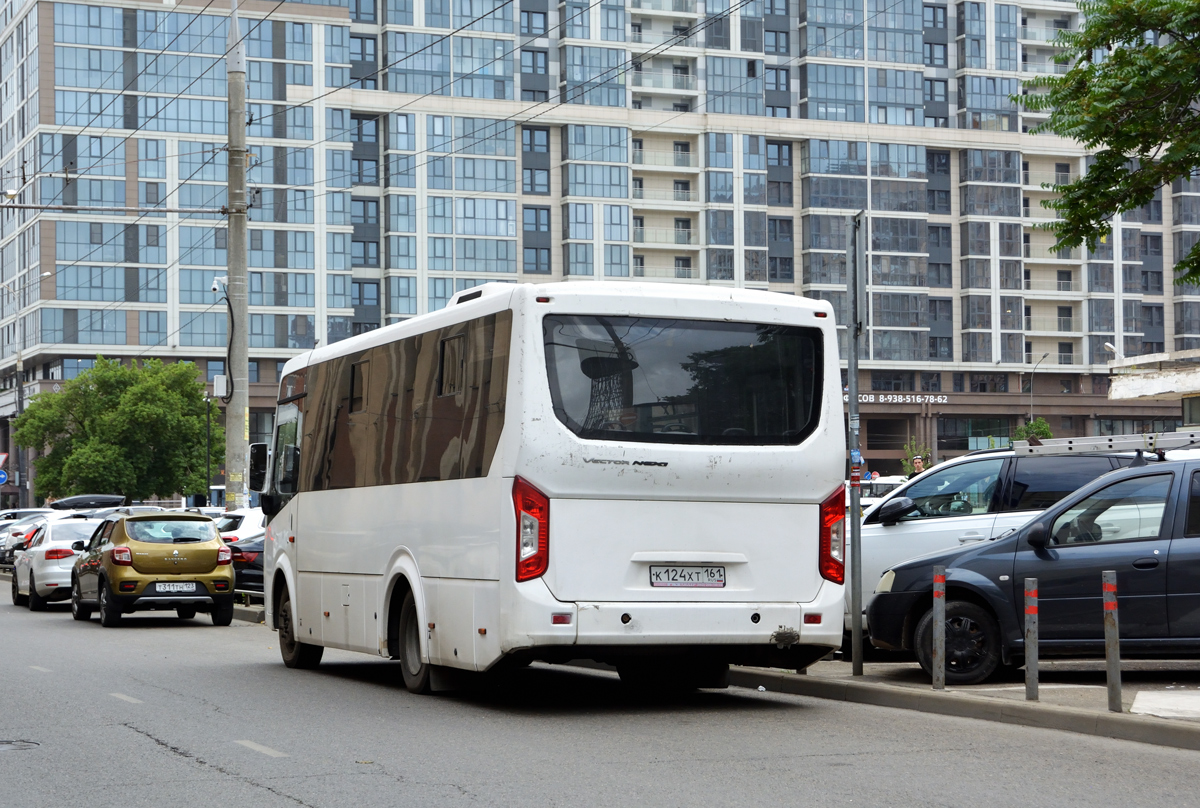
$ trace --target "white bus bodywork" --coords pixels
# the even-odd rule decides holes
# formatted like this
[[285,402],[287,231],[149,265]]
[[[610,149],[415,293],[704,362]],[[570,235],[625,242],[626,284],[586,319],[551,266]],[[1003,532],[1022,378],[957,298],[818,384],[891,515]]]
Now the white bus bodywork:
[[[562,660],[587,658],[618,663],[629,655],[688,654],[734,662],[802,667],[842,644],[843,585],[819,570],[821,504],[834,494],[841,512],[845,446],[836,334],[832,308],[825,302],[754,291],[648,283],[567,283],[548,285],[489,285],[458,294],[447,308],[295,357],[283,368],[282,379],[332,359],[506,310],[512,313],[506,388],[480,404],[501,409],[502,426],[489,467],[474,478],[305,491],[281,500],[267,530],[265,572],[267,624],[276,628],[282,586],[291,596],[296,641],[396,658],[401,652],[396,623],[400,592],[411,587],[419,617],[421,662],[470,671],[486,671],[505,658]],[[815,428],[797,445],[726,445],[581,439],[557,417],[549,390],[542,318],[558,314],[657,318],[799,326],[820,331]],[[544,575],[516,581],[518,529],[513,483],[518,476],[549,497],[549,555]],[[725,586],[708,588],[650,586],[650,566],[724,567]],[[844,559],[844,521],[832,527],[832,554]],[[300,454],[318,426],[309,420],[301,424]],[[365,394],[386,404],[387,390]],[[312,403],[298,402],[310,420]]]

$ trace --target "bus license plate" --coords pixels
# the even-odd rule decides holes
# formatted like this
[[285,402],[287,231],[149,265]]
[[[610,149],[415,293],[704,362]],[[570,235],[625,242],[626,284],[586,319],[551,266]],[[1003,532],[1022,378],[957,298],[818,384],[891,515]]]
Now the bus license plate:
[[725,584],[725,566],[650,566],[649,570],[651,587],[684,587],[707,588],[723,588]]
[[157,591],[161,593],[194,593],[196,590],[196,585],[193,581],[188,583],[157,583]]

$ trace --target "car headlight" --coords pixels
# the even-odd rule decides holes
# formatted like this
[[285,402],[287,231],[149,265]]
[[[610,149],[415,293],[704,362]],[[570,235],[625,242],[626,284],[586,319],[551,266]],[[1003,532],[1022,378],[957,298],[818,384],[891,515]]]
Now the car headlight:
[[887,569],[881,578],[875,590],[875,593],[890,593],[895,579],[895,572]]

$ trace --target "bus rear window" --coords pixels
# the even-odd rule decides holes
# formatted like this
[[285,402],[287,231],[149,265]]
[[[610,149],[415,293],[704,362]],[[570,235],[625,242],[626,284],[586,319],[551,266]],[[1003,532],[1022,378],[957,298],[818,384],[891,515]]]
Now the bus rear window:
[[822,358],[821,330],[794,326],[657,318],[569,315],[547,315],[542,323],[553,408],[560,421],[582,439],[690,444],[785,445],[800,443],[816,426],[819,419]]

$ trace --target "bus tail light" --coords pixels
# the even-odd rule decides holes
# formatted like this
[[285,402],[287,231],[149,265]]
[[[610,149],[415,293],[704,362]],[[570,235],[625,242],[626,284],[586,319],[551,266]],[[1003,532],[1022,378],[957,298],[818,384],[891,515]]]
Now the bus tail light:
[[845,539],[846,513],[844,484],[840,486],[821,503],[819,514],[819,570],[822,577],[836,584],[845,584]]
[[111,560],[114,565],[128,566],[132,566],[132,556],[130,548],[126,546],[115,546],[111,552]]
[[548,567],[549,523],[549,499],[526,481],[518,477],[514,481],[513,496],[517,525],[517,557],[516,580],[520,582],[534,579],[544,574]]

